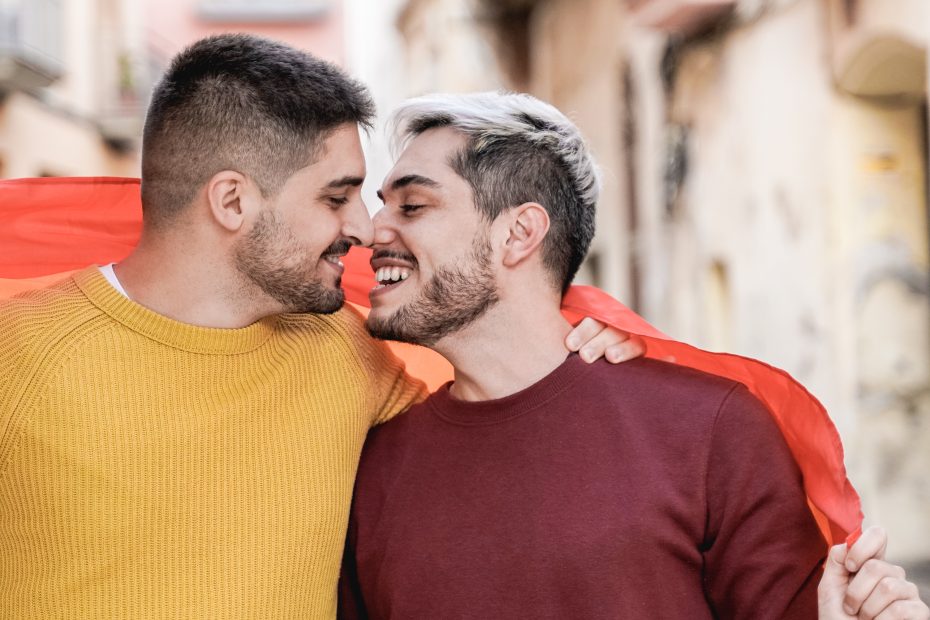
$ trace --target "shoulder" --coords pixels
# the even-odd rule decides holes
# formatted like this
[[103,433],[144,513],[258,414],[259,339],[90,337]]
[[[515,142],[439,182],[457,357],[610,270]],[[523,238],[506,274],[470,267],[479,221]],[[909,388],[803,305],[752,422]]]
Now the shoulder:
[[296,340],[311,347],[303,347],[306,353],[316,358],[320,355],[337,356],[344,362],[366,366],[366,360],[380,354],[385,356],[386,345],[377,341],[369,335],[365,327],[364,318],[356,309],[347,304],[342,309],[330,314],[299,313],[278,316],[278,332],[287,338]]
[[304,347],[304,354],[316,360],[322,355],[329,357],[336,365],[348,365],[356,374],[361,385],[368,386],[368,392],[373,399],[372,406],[379,412],[374,421],[386,419],[407,408],[411,403],[422,399],[425,389],[421,382],[412,379],[406,374],[404,362],[394,354],[388,344],[371,336],[366,328],[364,316],[350,304],[346,304],[338,311],[328,315],[310,314],[281,315],[281,324],[284,330],[296,330],[299,334],[298,339],[311,341],[314,347]]
[[26,411],[36,395],[46,388],[48,378],[88,339],[109,323],[107,317],[83,295],[73,280],[70,278],[48,288],[28,292],[0,302],[0,367],[3,371],[0,375],[0,429],[6,429],[0,437],[0,455],[9,447],[10,424],[18,412]]
[[770,409],[742,383],[686,367],[652,359],[638,359],[611,367],[606,364],[597,371],[611,378],[609,391],[623,401],[635,405],[629,410],[638,423],[653,430],[661,430],[666,444],[685,443],[700,447],[712,461],[741,462],[761,453],[783,460],[788,470],[795,466],[785,439]]
[[594,364],[582,388],[597,398],[632,411],[649,411],[650,417],[659,420],[668,417],[668,422],[679,426],[686,419],[712,425],[722,407],[729,402],[739,405],[750,403],[761,405],[742,383],[687,367],[663,361],[645,358],[640,358],[616,365],[605,362],[598,362]]
[[599,362],[594,365],[595,373],[601,378],[622,385],[625,390],[646,393],[651,392],[663,400],[675,402],[681,400],[692,403],[708,400],[720,402],[741,385],[736,381],[677,364],[649,358],[639,358],[619,364],[611,364],[604,362]]
[[330,338],[337,340],[345,348],[355,350],[359,349],[376,348],[380,345],[385,346],[369,335],[365,326],[365,319],[358,310],[349,304],[345,304],[340,310],[330,314],[320,314],[308,313],[279,315],[279,323],[283,329],[295,332],[297,337]]
[[104,314],[90,303],[71,278],[69,278],[47,288],[22,293],[14,297],[0,301],[0,353],[4,358],[15,357],[25,358],[31,354],[47,356],[49,351],[61,346],[66,346],[77,339],[87,328],[93,326]]
[[632,441],[649,444],[658,456],[674,460],[689,455],[698,461],[705,461],[710,450],[720,447],[719,436],[730,431],[734,442],[747,435],[761,433],[779,440],[778,431],[767,408],[742,383],[672,363],[649,359],[637,359],[616,365],[596,363],[572,395],[574,410],[596,418],[602,427]]

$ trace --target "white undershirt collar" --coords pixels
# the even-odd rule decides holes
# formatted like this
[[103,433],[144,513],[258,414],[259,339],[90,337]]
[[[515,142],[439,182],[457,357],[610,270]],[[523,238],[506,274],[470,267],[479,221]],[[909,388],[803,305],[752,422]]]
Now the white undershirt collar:
[[109,263],[111,264],[99,267],[100,272],[113,287],[123,295],[128,298],[130,297],[118,279],[113,268],[116,263]]

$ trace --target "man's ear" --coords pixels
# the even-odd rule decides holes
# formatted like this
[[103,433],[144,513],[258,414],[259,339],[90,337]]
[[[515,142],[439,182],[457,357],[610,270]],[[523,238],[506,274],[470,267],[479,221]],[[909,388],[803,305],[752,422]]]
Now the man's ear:
[[513,208],[510,212],[509,236],[505,244],[503,255],[503,265],[510,267],[515,266],[536,252],[548,233],[550,221],[547,211],[538,203],[528,202]]
[[231,232],[238,231],[250,216],[250,211],[254,210],[260,194],[258,189],[246,176],[239,172],[230,170],[225,170],[217,173],[208,181],[206,191],[210,212],[216,222],[222,227]]

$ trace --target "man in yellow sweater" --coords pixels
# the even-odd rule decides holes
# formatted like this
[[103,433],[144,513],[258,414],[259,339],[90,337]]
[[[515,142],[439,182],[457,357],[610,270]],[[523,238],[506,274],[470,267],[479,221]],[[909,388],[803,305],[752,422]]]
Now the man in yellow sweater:
[[358,193],[366,171],[357,127],[369,125],[375,111],[365,88],[332,66],[286,46],[239,34],[202,40],[178,56],[154,93],[143,138],[143,234],[137,250],[118,266],[92,267],[57,285],[2,303],[0,316],[0,618],[327,618],[335,615],[337,581],[357,460],[368,429],[425,397],[424,386],[410,379],[385,346],[370,339],[358,314],[343,306],[340,257],[354,244],[370,244],[373,226]]

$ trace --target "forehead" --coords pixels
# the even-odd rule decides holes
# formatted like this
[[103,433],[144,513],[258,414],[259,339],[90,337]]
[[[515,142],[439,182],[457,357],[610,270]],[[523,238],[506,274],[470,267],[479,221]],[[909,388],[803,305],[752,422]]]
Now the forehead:
[[410,175],[420,175],[441,182],[449,179],[450,175],[458,176],[450,165],[450,158],[467,145],[467,137],[461,132],[448,127],[442,127],[425,131],[411,140],[385,179],[382,189],[387,192],[394,180]]
[[315,177],[320,181],[328,181],[331,175],[351,175],[364,177],[365,171],[365,162],[358,127],[353,123],[347,123],[336,128],[327,136],[311,164],[307,168],[307,172]]

